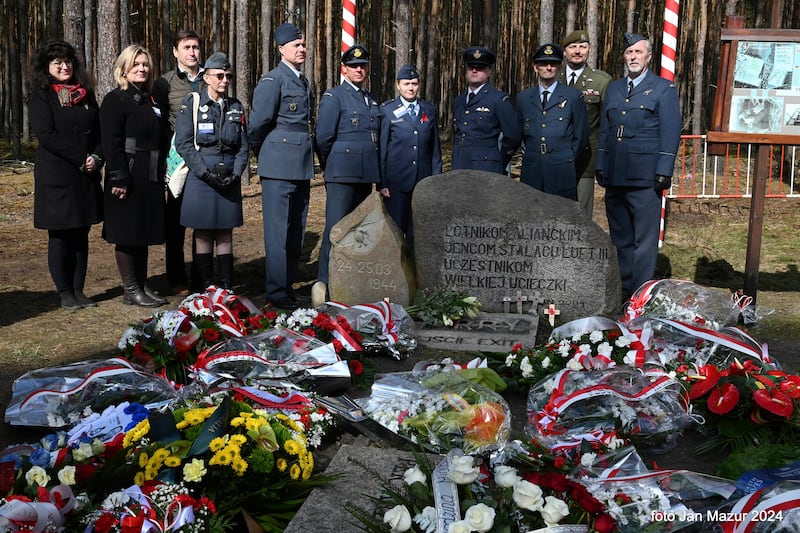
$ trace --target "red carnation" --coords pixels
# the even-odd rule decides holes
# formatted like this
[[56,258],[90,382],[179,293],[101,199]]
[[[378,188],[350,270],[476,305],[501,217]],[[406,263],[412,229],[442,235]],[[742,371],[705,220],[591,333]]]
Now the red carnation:
[[363,364],[358,360],[353,359],[349,361],[349,367],[354,376],[359,376],[363,374]]
[[219,339],[220,335],[216,329],[209,327],[204,330],[203,335],[206,340],[210,342],[214,342]]
[[270,321],[274,320],[276,319],[278,315],[276,311],[272,310],[264,312],[264,318],[265,318]]
[[310,328],[307,328],[302,331],[302,332],[304,335],[312,337],[316,337],[316,332],[314,329]]
[[113,527],[119,523],[115,516],[110,513],[104,513],[94,522],[94,530],[98,533],[109,533]]
[[605,513],[597,517],[593,525],[594,529],[598,533],[610,533],[615,530],[616,524],[613,518],[609,514]]
[[563,467],[565,462],[564,458],[560,456],[559,456],[554,459],[554,466],[559,469]]

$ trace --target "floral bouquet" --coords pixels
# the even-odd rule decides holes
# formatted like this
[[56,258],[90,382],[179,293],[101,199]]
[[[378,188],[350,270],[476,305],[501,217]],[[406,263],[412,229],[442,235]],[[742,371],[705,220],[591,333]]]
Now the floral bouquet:
[[351,351],[363,351],[379,353],[387,352],[398,361],[404,359],[416,349],[416,340],[413,336],[414,322],[402,305],[391,303],[386,300],[370,304],[362,304],[350,306],[330,301],[320,306],[320,311],[334,318],[337,325],[343,327],[336,330],[336,337]]
[[573,321],[557,328],[552,331],[547,344],[539,348],[529,348],[519,344],[514,345],[502,364],[498,369],[498,373],[520,388],[526,388],[542,380],[547,376],[565,368],[573,370],[601,370],[624,364],[634,365],[639,359],[644,362],[645,349],[638,337],[630,332],[623,326],[609,319],[601,317],[591,317]]
[[51,490],[41,487],[33,499],[24,496],[14,495],[0,500],[0,531],[6,533],[22,531],[63,531],[69,514],[75,509],[76,503],[72,490],[67,485],[59,485]]
[[303,426],[284,414],[253,408],[247,403],[233,400],[230,393],[214,396],[214,403],[206,403],[159,414],[153,414],[126,434],[123,441],[129,465],[133,470],[133,482],[140,486],[155,480],[182,484],[196,497],[202,494],[213,500],[221,520],[227,521],[243,510],[250,514],[266,532],[282,531],[309,492],[324,481],[313,473],[314,461]]
[[676,380],[663,373],[646,374],[631,367],[616,367],[605,370],[579,371],[565,369],[547,378],[531,388],[528,398],[528,419],[525,430],[527,436],[547,449],[566,451],[577,447],[585,440],[604,440],[612,436],[630,439],[635,437],[637,441],[648,444],[674,444],[680,431],[692,422],[681,395],[682,388]]
[[735,324],[741,311],[736,302],[731,300],[730,295],[721,291],[704,287],[689,281],[670,279],[648,281],[637,289],[632,296],[626,310],[624,320],[629,321],[639,317],[651,317],[669,319],[696,325],[716,330],[722,327]]
[[417,291],[413,304],[405,310],[412,317],[423,327],[433,328],[445,326],[449,327],[465,316],[471,318],[475,317],[481,305],[477,298],[448,287],[442,287],[434,289],[424,289]]
[[129,400],[150,406],[166,404],[177,397],[176,391],[168,381],[122,358],[86,361],[59,367],[51,367],[30,371],[16,379],[12,387],[12,397],[5,415],[5,421],[13,425],[36,426],[58,428],[77,423],[93,412],[101,412],[107,407]]
[[370,397],[357,400],[365,414],[390,431],[421,445],[434,452],[440,452],[459,447],[469,453],[481,453],[492,450],[507,440],[510,432],[510,410],[503,397],[489,389],[461,377],[454,372],[445,371],[429,373],[393,373],[385,375],[374,382]]
[[432,533],[438,531],[461,533],[498,531],[519,533],[553,531],[556,526],[582,525],[581,531],[591,530],[598,533],[608,533],[614,530],[614,521],[605,511],[604,505],[590,494],[584,486],[564,475],[565,463],[558,468],[545,468],[541,460],[519,449],[510,454],[505,463],[494,463],[453,449],[435,468],[426,458],[404,473],[402,483],[384,481],[385,495],[373,499],[377,508],[374,516],[352,506],[347,509],[359,522],[362,530],[370,532],[399,532],[408,531]]
[[141,487],[135,485],[108,495],[97,509],[86,514],[80,521],[86,524],[85,533],[105,533],[118,530],[135,532],[146,531],[156,531],[166,533],[197,531],[212,531],[218,526],[215,515],[216,509],[213,502],[204,496],[197,498],[193,497],[185,485],[152,481]]

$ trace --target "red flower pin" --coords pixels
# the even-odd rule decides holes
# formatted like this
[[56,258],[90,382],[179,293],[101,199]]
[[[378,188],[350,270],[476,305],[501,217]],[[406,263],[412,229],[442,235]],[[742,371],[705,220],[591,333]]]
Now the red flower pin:
[[420,119],[421,123],[427,123],[429,120],[429,118],[426,113],[423,112],[421,115]]

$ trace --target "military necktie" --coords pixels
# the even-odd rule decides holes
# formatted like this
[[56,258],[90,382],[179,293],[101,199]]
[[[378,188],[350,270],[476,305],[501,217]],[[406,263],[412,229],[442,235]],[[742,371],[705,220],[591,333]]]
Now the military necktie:
[[417,117],[417,107],[415,103],[410,103],[408,107],[410,115],[412,119],[416,119]]
[[471,91],[468,91],[466,99],[466,105],[470,105],[469,104],[472,99],[474,95],[475,94]]
[[627,96],[630,97],[634,87],[634,85],[632,81],[629,81],[628,84],[628,91]]
[[547,103],[548,99],[549,92],[548,90],[544,90],[542,94],[542,109],[544,109]]
[[568,86],[574,86],[576,78],[576,73],[574,72],[572,72],[570,76],[570,80],[569,81]]

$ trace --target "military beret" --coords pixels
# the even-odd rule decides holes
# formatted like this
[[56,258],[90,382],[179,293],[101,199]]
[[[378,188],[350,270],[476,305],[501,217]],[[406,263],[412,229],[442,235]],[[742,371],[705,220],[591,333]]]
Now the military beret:
[[341,57],[341,63],[346,65],[367,64],[369,63],[369,54],[366,48],[359,44],[355,44],[346,50]]
[[274,32],[274,38],[278,46],[280,46],[298,39],[302,39],[302,35],[299,29],[296,25],[289,23],[284,23],[277,27]]
[[208,57],[204,66],[204,69],[219,69],[226,70],[231,68],[231,65],[227,55],[222,52],[215,52]]
[[632,46],[640,41],[648,39],[640,34],[624,32],[624,43],[626,48]]
[[561,63],[563,59],[563,52],[560,46],[552,43],[546,43],[539,47],[534,54],[533,59],[534,62],[544,62]]
[[587,31],[582,29],[574,31],[567,36],[562,43],[562,46],[565,47],[571,44],[584,42],[589,43],[590,41],[589,35]]
[[494,64],[496,58],[493,52],[487,48],[479,46],[471,46],[466,49],[463,55],[464,62],[470,66],[488,67]]
[[403,80],[418,79],[420,76],[419,72],[410,64],[404,64],[398,71],[396,76],[396,80]]

